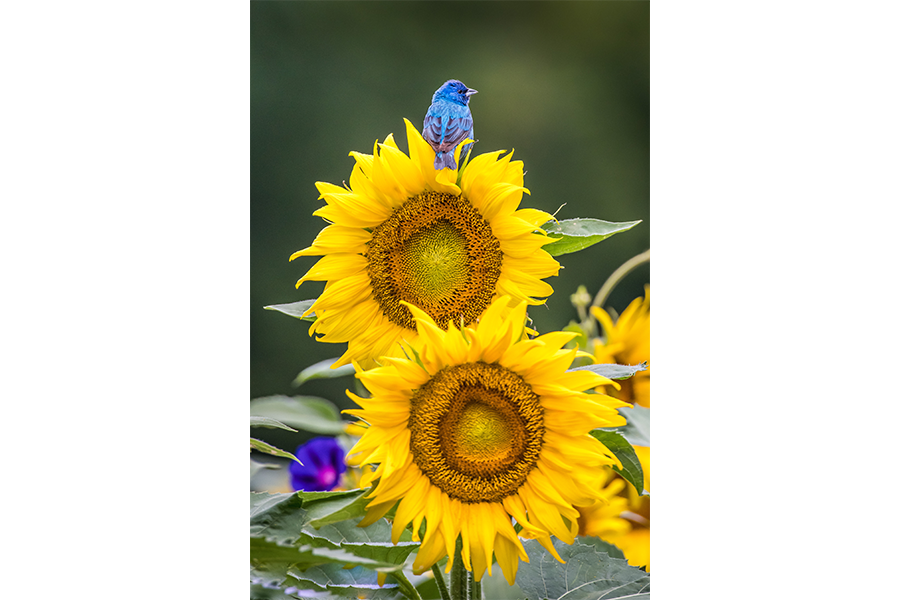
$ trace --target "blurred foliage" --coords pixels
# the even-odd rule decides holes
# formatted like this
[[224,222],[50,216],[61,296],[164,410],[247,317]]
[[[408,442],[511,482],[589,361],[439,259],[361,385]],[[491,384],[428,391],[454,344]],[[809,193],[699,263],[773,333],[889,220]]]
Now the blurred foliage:
[[[313,380],[297,391],[290,384],[305,366],[343,353],[344,345],[320,344],[307,337],[308,323],[262,307],[316,297],[324,284],[307,282],[297,291],[293,284],[316,261],[313,257],[287,262],[293,252],[309,245],[326,223],[310,214],[321,204],[314,183],[348,181],[353,162],[350,150],[371,153],[374,142],[392,133],[405,151],[404,116],[419,128],[435,88],[453,77],[480,91],[471,101],[479,152],[515,148],[515,158],[525,161],[525,184],[532,192],[521,204],[553,213],[565,202],[558,218],[590,217],[612,221],[644,220],[635,228],[579,253],[559,257],[565,269],[549,281],[555,290],[546,307],[529,310],[539,332],[561,329],[576,315],[568,297],[583,283],[592,295],[621,263],[649,247],[649,2],[455,2],[441,3],[375,2],[252,2],[251,15],[251,397],[300,393],[330,398],[342,407],[351,406],[343,391],[353,385],[349,378]],[[646,264],[624,279],[606,303],[621,312],[650,279]]]

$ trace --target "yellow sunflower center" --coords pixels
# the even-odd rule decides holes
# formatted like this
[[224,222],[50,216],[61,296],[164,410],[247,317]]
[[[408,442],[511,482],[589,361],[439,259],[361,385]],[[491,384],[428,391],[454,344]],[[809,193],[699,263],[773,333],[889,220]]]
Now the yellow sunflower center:
[[407,267],[407,283],[410,290],[415,296],[433,304],[451,299],[453,291],[465,286],[467,271],[465,238],[447,221],[440,221],[429,227],[424,228],[410,237],[400,250],[402,263]]
[[544,435],[543,409],[536,394],[519,375],[496,364],[467,363],[442,370],[418,390],[412,398],[409,425],[411,434],[410,445],[414,461],[431,482],[452,497],[464,502],[496,502],[516,492],[523,483],[539,457]]
[[400,207],[383,223],[374,229],[367,253],[367,271],[372,283],[373,295],[387,318],[394,324],[411,329],[416,328],[412,313],[399,301],[406,301],[419,307],[430,315],[439,326],[446,329],[449,323],[472,323],[487,308],[494,294],[502,263],[500,245],[489,224],[465,198],[445,193],[425,192],[410,199]]

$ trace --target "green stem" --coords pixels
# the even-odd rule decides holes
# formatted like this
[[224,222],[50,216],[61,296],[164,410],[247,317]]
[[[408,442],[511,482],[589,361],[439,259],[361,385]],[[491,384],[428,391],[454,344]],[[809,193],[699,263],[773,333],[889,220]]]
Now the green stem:
[[476,581],[473,573],[469,573],[469,600],[483,600],[481,583],[480,581]]
[[451,600],[450,594],[447,587],[443,574],[437,563],[432,566],[432,571],[442,600]]
[[617,284],[626,276],[637,267],[646,262],[650,261],[650,249],[628,260],[613,272],[600,289],[594,299],[591,306],[601,307]]
[[399,591],[407,598],[411,600],[423,600],[419,592],[412,584],[402,571],[398,571],[390,574],[397,580],[399,587]]
[[468,600],[467,579],[467,571],[463,562],[461,553],[462,547],[462,541],[461,536],[457,538],[453,564],[451,569],[450,578],[450,596],[451,600]]

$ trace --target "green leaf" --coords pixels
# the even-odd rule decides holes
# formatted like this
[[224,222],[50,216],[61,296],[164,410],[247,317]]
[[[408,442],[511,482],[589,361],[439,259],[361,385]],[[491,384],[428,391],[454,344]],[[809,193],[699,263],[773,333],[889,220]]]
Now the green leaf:
[[289,595],[279,586],[273,585],[270,587],[260,584],[255,584],[251,583],[250,590],[250,600],[294,600],[299,596]]
[[623,598],[634,600],[650,600],[650,575],[644,571],[628,565],[625,560],[611,557],[603,552],[598,552],[595,546],[582,543],[577,538],[571,546],[554,538],[554,547],[566,564],[559,562],[535,540],[525,540],[523,544],[531,562],[521,564],[515,581],[529,600],[589,600]]
[[511,587],[507,582],[499,565],[494,564],[492,571],[492,576],[485,573],[482,579],[482,589],[483,595],[486,600],[521,600],[525,599],[525,595],[515,582]]
[[[405,530],[398,545],[390,542],[391,526],[386,519],[380,519],[365,529],[358,527],[361,517],[333,522],[315,530],[313,523],[324,515],[330,515],[369,490],[353,490],[348,492],[303,492],[284,494],[251,493],[251,581],[259,585],[278,586],[291,595],[290,586],[321,591],[328,589],[335,594],[352,596],[353,581],[358,585],[356,591],[369,597],[373,592],[369,584],[376,583],[374,569],[395,576],[399,583],[386,585],[379,597],[395,597],[398,589],[412,588],[402,570],[409,555],[419,547],[419,543],[411,542],[411,532]],[[359,569],[350,581],[338,573],[346,567],[364,567],[371,570],[367,576]],[[321,576],[329,574],[330,580]]]
[[339,359],[337,358],[331,358],[316,363],[302,370],[297,376],[292,383],[293,387],[298,387],[307,381],[315,379],[328,378],[336,378],[351,375],[355,372],[353,365],[344,365],[332,370],[331,365]]
[[297,588],[293,583],[300,583],[289,577],[287,578],[291,583],[285,582],[284,587],[272,585],[271,587],[264,585],[251,583],[250,590],[250,600],[341,600],[340,596],[309,590],[302,590]]
[[[251,493],[251,523],[250,535],[283,544],[307,544],[312,546],[337,548],[344,544],[389,542],[391,538],[391,527],[386,519],[381,519],[366,528],[355,527],[364,513],[364,507],[368,500],[362,498],[368,491],[368,488],[336,492],[298,492],[278,494]],[[399,540],[406,541],[411,540],[411,533],[405,530]]]
[[614,428],[601,428],[605,431],[613,431],[619,433],[634,446],[650,447],[650,410],[638,405],[633,406],[620,408],[618,410],[619,414],[625,418],[627,422],[625,426]]
[[618,223],[586,218],[577,218],[566,220],[548,222],[541,227],[550,237],[558,238],[557,241],[542,247],[552,256],[558,256],[575,252],[581,250],[604,240],[618,233],[629,230],[642,221],[634,221]]
[[[277,588],[290,597],[308,598],[319,598],[326,589],[337,597],[396,598],[399,584],[388,581],[381,589],[377,584],[377,572],[367,566],[378,567],[381,563],[364,559],[339,549],[285,546],[259,538],[250,538],[251,568],[251,583],[269,589]],[[402,565],[385,564],[382,570],[405,580],[402,571]],[[404,561],[409,553],[419,545],[414,543],[403,556]]]
[[256,461],[251,458],[250,461],[250,476],[251,478],[257,474],[260,470],[265,469],[278,469],[282,467],[277,464],[269,463],[265,463]]
[[[334,564],[341,568],[350,568],[359,566],[385,573],[398,573],[402,571],[406,558],[421,545],[416,542],[401,542],[395,546],[388,541],[377,548],[371,545],[346,546],[339,548],[327,547],[280,545],[262,538],[251,537],[250,542],[252,566],[264,580],[277,581],[282,572],[282,567],[285,567],[284,573],[298,579],[303,577],[297,574],[312,567]],[[356,553],[361,550],[371,556],[366,556]]]
[[330,562],[346,565],[363,566],[380,572],[393,573],[402,571],[406,559],[410,553],[418,549],[420,544],[416,542],[399,542],[396,546],[389,542],[361,544],[345,544],[340,548],[335,548],[304,546],[300,548],[301,554],[309,552],[314,559],[318,559],[320,565]]
[[604,552],[614,558],[624,559],[624,553],[614,545],[607,542],[597,537],[591,536],[579,536],[577,539],[584,544],[593,546],[599,552]]
[[317,299],[312,299],[292,303],[280,304],[265,306],[264,309],[278,311],[293,317],[307,321],[314,322],[316,318],[314,315],[302,316],[312,305]]
[[622,463],[622,470],[613,465],[613,470],[620,474],[627,481],[632,484],[639,494],[643,494],[644,490],[642,467],[634,449],[628,441],[617,432],[597,429],[590,433],[608,448]]
[[314,589],[318,591],[327,591],[340,596],[355,598],[362,597],[376,600],[397,598],[398,584],[388,580],[383,587],[379,587],[377,581],[377,572],[360,566],[345,570],[342,565],[333,563],[312,567],[302,571],[295,568],[289,569],[289,574],[298,580],[300,586]]
[[341,420],[339,413],[334,404],[324,399],[310,396],[292,396],[275,395],[252,400],[250,404],[250,416],[258,416],[271,418],[302,430],[321,434],[334,435],[343,433],[346,423]]
[[608,378],[616,380],[623,380],[631,377],[638,372],[648,370],[646,361],[636,365],[620,365],[611,363],[587,365],[573,368],[568,371],[587,370]]
[[293,432],[297,432],[298,431],[275,419],[261,416],[250,416],[250,427],[261,427],[278,428]]
[[251,504],[250,519],[250,535],[281,544],[293,544],[299,542],[303,535],[303,526],[307,524],[306,512],[303,508],[303,499],[296,493],[290,493],[272,494],[251,492],[250,497]]
[[298,547],[290,545],[279,544],[260,537],[250,537],[251,573],[251,578],[260,578],[264,584],[275,584],[283,586],[288,575],[294,576],[288,571],[293,567],[301,569],[327,563],[329,559],[313,556],[311,548],[306,546]]
[[362,517],[365,513],[365,506],[371,501],[363,497],[369,490],[353,490],[346,492],[342,492],[340,496],[325,498],[306,502],[303,507],[308,511],[309,522],[312,527],[317,528],[339,521],[355,517]]
[[250,447],[255,450],[276,456],[290,459],[302,465],[303,463],[292,454],[288,452],[279,449],[261,440],[253,438],[250,438]]
[[368,489],[331,492],[298,492],[277,494],[251,493],[250,536],[261,537],[280,544],[289,544],[314,543],[314,538],[324,538],[331,541],[330,546],[337,547],[344,541],[358,542],[369,541],[371,535],[382,536],[382,541],[390,538],[390,531],[375,529],[365,536],[354,536],[345,530],[331,530],[331,539],[328,532],[318,533],[313,529],[364,514],[364,510],[358,510],[357,505]]
[[[391,525],[387,519],[380,519],[367,527],[357,527],[362,517],[357,517],[324,525],[316,529],[309,525],[303,527],[303,543],[318,547],[326,547],[337,548],[346,546],[356,553],[355,546],[364,545],[378,548],[391,541]],[[360,550],[360,556],[385,560],[387,556],[380,554],[381,550],[375,550],[376,554],[372,554],[370,550]],[[408,527],[401,533],[399,541],[404,542],[411,541],[411,531]]]

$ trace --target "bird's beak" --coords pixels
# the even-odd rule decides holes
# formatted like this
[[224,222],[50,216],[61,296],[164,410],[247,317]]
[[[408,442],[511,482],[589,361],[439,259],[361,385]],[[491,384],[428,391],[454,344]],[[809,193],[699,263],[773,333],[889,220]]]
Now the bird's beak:
[[466,92],[466,96],[469,97],[474,94],[478,93],[477,90],[468,88]]

